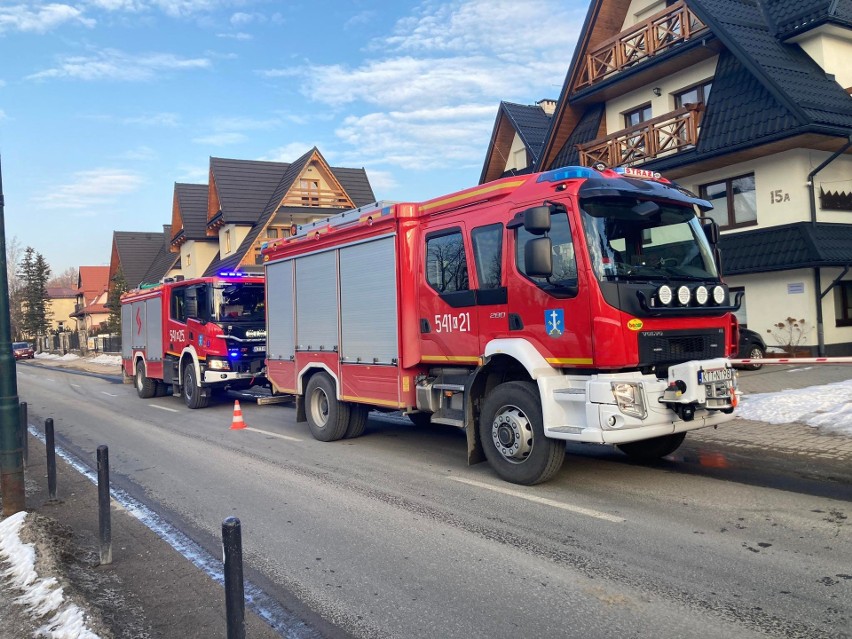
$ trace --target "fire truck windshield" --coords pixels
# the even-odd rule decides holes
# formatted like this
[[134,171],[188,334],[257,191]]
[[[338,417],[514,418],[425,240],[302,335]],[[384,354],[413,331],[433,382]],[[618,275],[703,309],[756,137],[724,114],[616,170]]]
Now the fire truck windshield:
[[712,250],[694,210],[688,207],[646,201],[642,202],[632,198],[597,198],[582,200],[582,216],[585,235],[593,268],[599,280],[633,279],[638,280],[669,279],[698,280],[719,280]]
[[260,322],[265,321],[264,284],[244,283],[217,283],[212,286],[210,305],[208,307],[209,317],[204,319],[216,322]]

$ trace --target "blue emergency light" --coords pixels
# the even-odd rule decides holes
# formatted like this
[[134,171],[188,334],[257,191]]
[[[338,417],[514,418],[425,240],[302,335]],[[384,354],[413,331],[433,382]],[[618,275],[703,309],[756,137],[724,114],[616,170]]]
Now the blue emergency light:
[[599,173],[593,169],[587,167],[569,166],[545,172],[538,177],[537,182],[558,182],[573,179],[587,179],[595,177],[599,177]]

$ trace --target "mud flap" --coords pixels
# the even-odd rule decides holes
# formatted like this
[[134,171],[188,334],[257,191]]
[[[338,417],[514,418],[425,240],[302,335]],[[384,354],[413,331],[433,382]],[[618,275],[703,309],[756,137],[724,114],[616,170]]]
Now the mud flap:
[[468,400],[465,404],[464,422],[467,441],[468,465],[474,465],[486,461],[483,448],[477,432],[477,424],[473,412],[473,403]]
[[296,423],[302,423],[307,421],[304,399],[304,395],[295,395]]

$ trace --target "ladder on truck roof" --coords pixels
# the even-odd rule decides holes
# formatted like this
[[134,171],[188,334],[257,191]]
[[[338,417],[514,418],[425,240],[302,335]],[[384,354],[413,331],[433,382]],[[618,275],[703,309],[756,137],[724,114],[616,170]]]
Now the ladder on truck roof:
[[302,237],[323,228],[330,227],[332,228],[341,226],[351,223],[360,219],[365,215],[379,211],[383,214],[385,210],[398,202],[385,200],[368,204],[354,209],[348,210],[336,215],[318,220],[302,225],[298,225],[296,233],[290,237]]

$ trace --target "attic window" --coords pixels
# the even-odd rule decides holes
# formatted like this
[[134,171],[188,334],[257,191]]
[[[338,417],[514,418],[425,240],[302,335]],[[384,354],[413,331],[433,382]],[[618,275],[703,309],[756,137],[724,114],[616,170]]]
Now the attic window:
[[311,179],[301,179],[300,182],[301,198],[303,206],[319,206],[319,180]]

